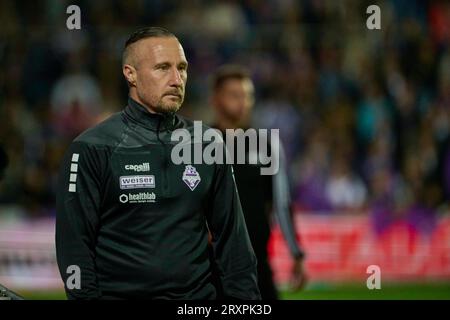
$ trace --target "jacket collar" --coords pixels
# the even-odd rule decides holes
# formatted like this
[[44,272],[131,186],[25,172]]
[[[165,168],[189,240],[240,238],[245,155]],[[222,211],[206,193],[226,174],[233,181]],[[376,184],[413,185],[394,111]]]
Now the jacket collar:
[[175,127],[177,118],[175,113],[168,113],[164,114],[160,113],[151,113],[142,105],[130,97],[128,99],[128,104],[124,111],[125,115],[141,125],[152,130],[158,131],[173,130]]

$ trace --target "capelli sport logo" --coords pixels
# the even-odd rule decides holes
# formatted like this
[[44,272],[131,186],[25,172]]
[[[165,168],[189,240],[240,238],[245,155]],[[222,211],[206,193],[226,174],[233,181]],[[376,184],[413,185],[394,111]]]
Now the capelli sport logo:
[[148,162],[137,165],[125,165],[125,170],[129,170],[137,172],[146,172],[150,171],[150,166]]

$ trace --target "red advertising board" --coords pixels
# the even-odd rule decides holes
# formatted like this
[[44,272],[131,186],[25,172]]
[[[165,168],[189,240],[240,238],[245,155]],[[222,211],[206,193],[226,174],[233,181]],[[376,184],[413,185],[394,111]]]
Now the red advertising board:
[[[360,281],[368,278],[367,268],[372,265],[379,265],[383,279],[394,280],[406,280],[417,281],[435,279],[450,281],[450,217],[441,218],[432,233],[428,234],[421,233],[413,229],[405,222],[394,223],[380,234],[375,234],[370,220],[367,216],[341,215],[332,216],[328,215],[300,214],[296,216],[296,228],[303,247],[307,254],[306,267],[311,281]],[[280,229],[275,226],[269,244],[269,251],[276,281],[280,284],[288,282],[292,260]]]
[[[371,222],[366,215],[336,215],[298,214],[296,218],[296,228],[307,255],[306,266],[310,281],[365,281],[368,276],[366,272],[368,266],[375,265],[379,266],[383,280],[406,280],[416,281],[433,279],[450,281],[450,217],[440,219],[432,233],[426,234],[417,232],[405,223],[401,222],[392,225],[381,234],[375,234]],[[15,288],[62,288],[62,284],[56,264],[54,241],[54,222],[51,218],[42,220],[9,222],[0,220],[0,283]],[[288,282],[292,263],[288,249],[279,228],[274,227],[269,245],[270,255],[276,281],[281,284]]]

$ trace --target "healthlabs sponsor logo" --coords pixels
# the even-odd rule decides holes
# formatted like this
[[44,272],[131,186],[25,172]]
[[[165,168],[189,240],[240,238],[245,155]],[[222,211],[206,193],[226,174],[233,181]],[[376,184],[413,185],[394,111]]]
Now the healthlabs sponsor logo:
[[143,172],[150,171],[150,166],[148,162],[146,163],[145,163],[137,165],[125,165],[125,170],[129,170],[137,172]]
[[154,175],[137,175],[135,176],[121,176],[120,179],[120,189],[129,189],[148,188],[155,188],[155,179]]
[[152,203],[156,202],[156,197],[155,193],[151,192],[152,193],[146,192],[143,192],[135,194],[128,193],[130,194],[121,194],[118,200],[122,203]]
[[[171,159],[173,163],[177,165],[182,164],[188,165],[205,163],[206,164],[242,164],[246,163],[251,164],[261,164],[260,175],[274,175],[279,171],[280,161],[280,154],[279,129],[248,129],[244,131],[243,129],[225,129],[225,138],[220,131],[212,128],[204,129],[201,121],[194,121],[194,126],[193,133],[186,129],[177,129],[172,132],[171,139],[172,142],[179,142],[174,145],[171,154]],[[246,159],[246,150],[253,150],[254,157]],[[224,142],[226,146],[224,149]]]

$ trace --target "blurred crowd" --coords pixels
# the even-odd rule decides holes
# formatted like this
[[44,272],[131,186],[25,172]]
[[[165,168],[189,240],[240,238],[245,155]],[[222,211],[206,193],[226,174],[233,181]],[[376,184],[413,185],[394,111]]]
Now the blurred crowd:
[[[122,108],[126,104],[127,90],[121,71],[121,52],[127,36],[139,26],[157,25],[168,28],[180,38],[189,61],[188,93],[181,113],[192,118],[212,121],[208,102],[209,76],[214,69],[223,63],[239,63],[249,68],[256,86],[255,126],[280,129],[291,171],[292,195],[298,210],[326,214],[367,213],[373,216],[377,230],[381,230],[397,219],[407,219],[415,229],[432,230],[436,217],[447,211],[450,197],[450,2],[410,0],[376,1],[381,10],[381,30],[368,30],[366,25],[368,1],[297,0],[187,1],[162,0],[104,1],[23,1],[1,0],[0,5],[0,58],[2,69],[0,76],[0,140],[10,157],[10,165],[0,188],[0,204],[20,204],[27,216],[53,215],[55,180],[61,158],[69,142],[83,130]],[[76,3],[81,9],[81,30],[68,30],[66,7]]]

